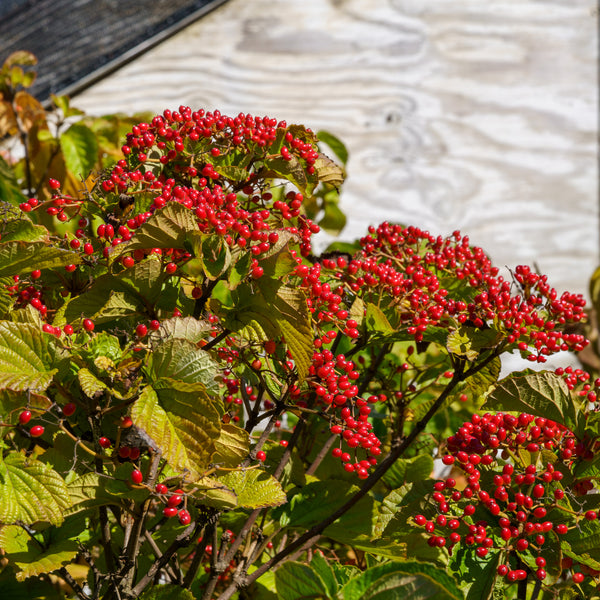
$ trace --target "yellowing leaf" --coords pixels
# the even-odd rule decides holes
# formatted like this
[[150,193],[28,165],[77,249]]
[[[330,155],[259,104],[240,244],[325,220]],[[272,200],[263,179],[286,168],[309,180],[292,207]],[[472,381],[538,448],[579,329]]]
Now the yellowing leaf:
[[200,385],[193,389],[178,381],[170,381],[155,385],[157,389],[147,386],[131,408],[131,416],[134,424],[152,438],[171,467],[180,472],[188,472],[192,478],[198,478],[207,468],[215,451],[215,440],[220,436],[220,415],[213,402]]
[[257,469],[253,470],[241,470],[231,472],[219,477],[218,480],[234,491],[237,497],[238,506],[251,509],[263,507],[278,506],[286,502],[287,498],[280,483],[274,478],[266,472]]
[[32,524],[38,521],[46,521],[55,525],[60,525],[63,520],[63,511],[69,507],[71,502],[67,487],[62,477],[47,465],[42,462],[19,453],[14,453],[7,456],[0,464],[0,522],[10,524],[20,521],[26,524]]

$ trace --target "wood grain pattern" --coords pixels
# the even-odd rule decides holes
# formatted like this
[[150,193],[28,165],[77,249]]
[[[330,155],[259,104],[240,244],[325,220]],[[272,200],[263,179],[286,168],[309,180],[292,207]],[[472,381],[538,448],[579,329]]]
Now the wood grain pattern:
[[346,141],[351,155],[342,203],[350,222],[342,237],[353,238],[364,233],[366,225],[388,220],[418,225],[443,235],[459,228],[487,250],[500,267],[536,262],[557,289],[585,292],[589,275],[598,263],[597,78],[597,23],[592,0],[453,0],[231,0],[222,7],[77,97],[74,104],[92,113],[164,109],[185,105],[215,109],[230,114],[249,112],[304,123],[316,130],[326,128]]

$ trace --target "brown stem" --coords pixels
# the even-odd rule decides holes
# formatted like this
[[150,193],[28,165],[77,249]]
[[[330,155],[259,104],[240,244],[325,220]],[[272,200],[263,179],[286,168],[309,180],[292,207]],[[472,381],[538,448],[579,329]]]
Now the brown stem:
[[68,571],[65,567],[61,567],[59,571],[61,577],[73,590],[77,596],[81,600],[90,600],[90,597]]
[[154,562],[148,571],[132,589],[131,594],[132,597],[138,597],[153,580],[156,574],[167,565],[173,556],[179,549],[188,545],[191,539],[196,538],[204,525],[197,522],[193,522],[179,535],[175,539],[165,551],[161,557]]
[[317,455],[312,463],[306,471],[305,475],[313,475],[321,463],[327,455],[331,447],[335,441],[339,436],[335,434],[332,434],[325,443]]

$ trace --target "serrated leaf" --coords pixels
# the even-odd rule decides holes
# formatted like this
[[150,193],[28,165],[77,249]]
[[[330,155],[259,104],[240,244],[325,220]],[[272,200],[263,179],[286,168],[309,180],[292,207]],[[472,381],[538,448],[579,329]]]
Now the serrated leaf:
[[167,340],[156,348],[149,358],[146,367],[146,371],[153,382],[163,378],[169,378],[188,383],[202,383],[207,391],[216,394],[220,391],[216,378],[219,371],[218,366],[208,353],[200,349],[193,343],[185,339],[176,338]]
[[86,368],[82,368],[78,370],[77,375],[82,392],[89,398],[93,398],[98,394],[103,393],[109,389],[107,385],[98,378]]
[[178,317],[162,321],[160,328],[156,331],[150,332],[148,340],[154,345],[159,345],[163,340],[170,339],[183,339],[197,346],[200,341],[206,339],[212,327],[207,323],[191,317]]
[[404,562],[390,562],[370,568],[348,582],[341,591],[344,600],[463,600],[463,595],[453,579],[444,571],[430,564],[413,561]]
[[233,424],[230,423],[226,424],[222,424],[219,437],[214,441],[215,445],[216,451],[213,457],[213,463],[218,467],[236,467],[248,456],[250,439],[248,432]]
[[48,243],[49,239],[49,232],[43,225],[36,225],[27,219],[13,220],[6,223],[2,235],[2,244],[11,241],[40,242]]
[[16,452],[7,456],[0,464],[0,523],[11,524],[21,521],[26,524],[32,524],[38,521],[46,521],[55,525],[60,525],[63,520],[63,512],[71,503],[67,487],[61,476],[43,462],[37,460]]
[[50,384],[54,374],[58,370],[50,368],[51,358],[48,338],[34,325],[1,321],[0,326],[0,389],[10,389],[14,391],[28,391],[43,392]]
[[19,568],[16,574],[16,580],[23,581],[29,577],[51,573],[68,564],[74,559],[79,550],[79,543],[75,540],[62,540],[53,544],[45,551],[39,543],[34,541],[28,533],[20,526],[12,525],[0,528],[0,544],[10,562]]
[[17,274],[23,275],[37,269],[44,269],[59,268],[69,264],[79,264],[83,261],[82,254],[50,246],[42,242],[11,241],[13,242],[0,243],[0,276],[11,276]]
[[282,600],[293,600],[315,598],[313,599],[333,598],[328,592],[327,587],[318,572],[309,565],[298,562],[288,561],[275,571],[275,581],[278,598]]
[[162,209],[156,211],[142,226],[135,230],[135,234],[130,241],[120,244],[113,249],[109,257],[113,260],[125,253],[138,248],[184,248],[184,244],[189,234],[199,231],[193,211],[176,202],[170,202]]
[[252,509],[257,508],[278,506],[285,503],[287,499],[286,495],[281,485],[277,480],[267,473],[258,469],[248,469],[246,470],[234,471],[218,477],[218,481],[234,491],[237,497],[238,506]]
[[131,417],[135,426],[143,430],[156,444],[161,451],[164,458],[176,472],[188,472],[192,478],[198,478],[211,462],[215,449],[214,443],[220,433],[220,417],[219,412],[205,391],[200,387],[193,391],[189,391],[190,386],[181,385],[179,381],[170,381],[157,389],[147,386],[132,406]]
[[487,397],[484,407],[489,409],[525,412],[552,420],[564,425],[572,430],[577,428],[576,414],[575,407],[566,384],[561,377],[552,372],[535,372],[524,375],[516,375],[507,377],[501,381]]
[[446,347],[450,353],[460,356],[464,356],[470,361],[475,361],[482,350],[495,347],[502,338],[502,336],[499,332],[492,328],[480,330],[466,327],[462,327],[451,332],[448,336]]
[[235,492],[231,490],[226,486],[215,479],[211,477],[203,477],[194,483],[194,490],[192,495],[199,500],[203,505],[221,509],[229,509],[237,507],[237,498]]
[[306,194],[309,181],[305,169],[298,158],[292,154],[289,160],[279,157],[265,160],[265,167],[271,171],[277,176],[281,177],[291,182],[299,189],[301,193]]
[[345,173],[344,169],[324,154],[319,154],[318,158],[315,160],[314,165],[317,175],[319,181],[330,184],[338,188],[342,185],[345,179]]

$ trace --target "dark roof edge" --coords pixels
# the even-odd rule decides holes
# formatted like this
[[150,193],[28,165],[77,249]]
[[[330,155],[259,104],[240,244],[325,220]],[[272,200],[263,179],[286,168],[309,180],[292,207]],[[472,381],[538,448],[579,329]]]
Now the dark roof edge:
[[[229,0],[211,0],[211,1],[170,26],[124,53],[117,58],[108,62],[82,78],[78,81],[58,91],[56,95],[63,95],[74,96],[124,66],[170,37],[176,34],[210,12],[227,2]],[[50,98],[43,103],[46,109],[53,105]]]

